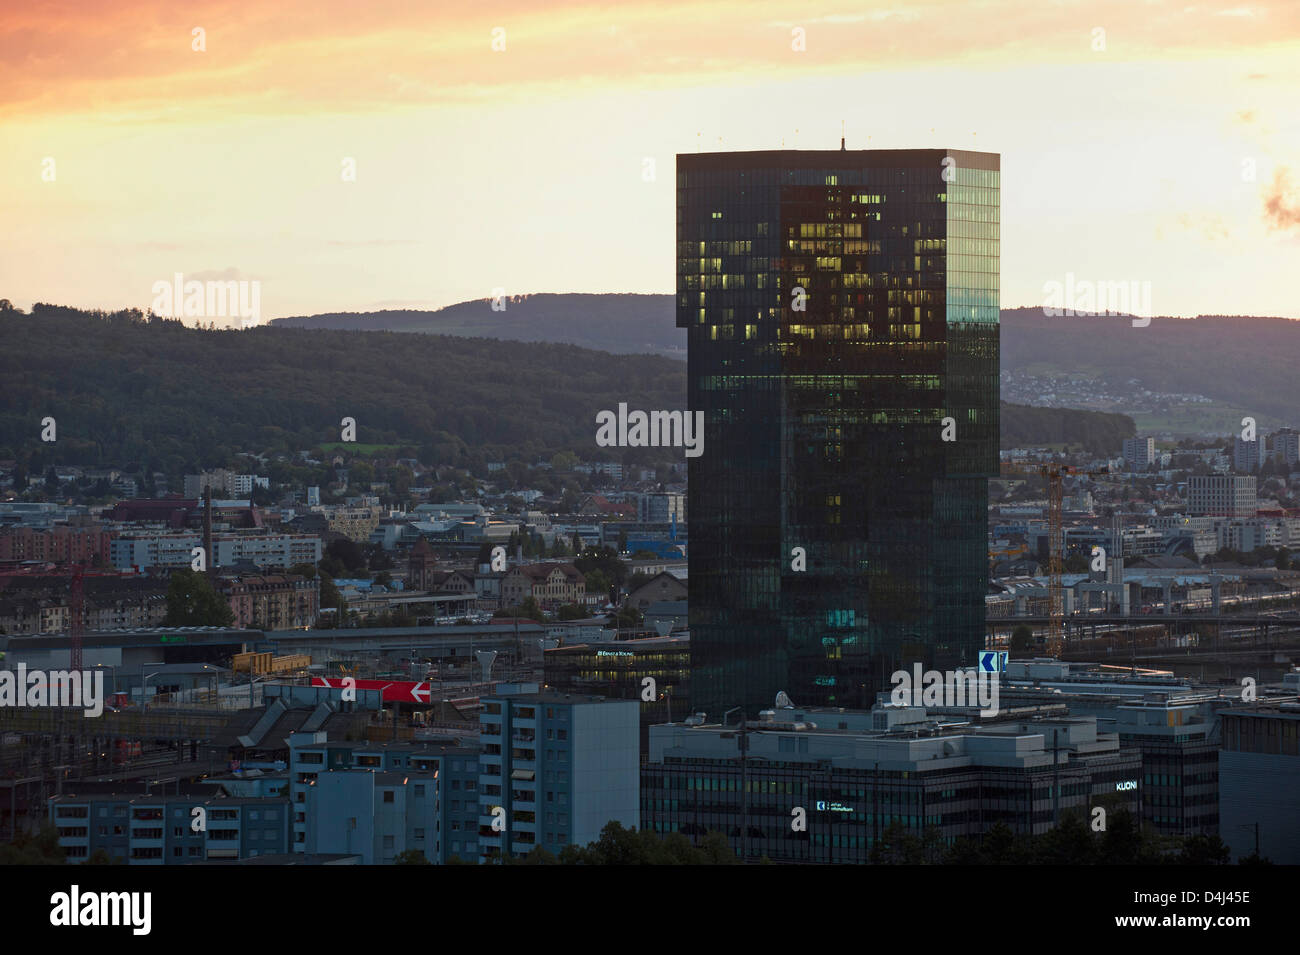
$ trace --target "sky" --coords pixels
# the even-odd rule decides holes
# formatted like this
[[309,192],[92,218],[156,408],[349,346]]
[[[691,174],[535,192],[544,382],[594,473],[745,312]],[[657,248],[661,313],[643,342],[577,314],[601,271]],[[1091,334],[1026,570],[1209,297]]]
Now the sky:
[[1193,3],[1152,0],[930,0],[902,3],[741,0],[628,0],[614,4],[537,0],[469,4],[278,0],[273,4],[137,1],[48,3],[0,0],[0,270],[0,296],[25,309],[38,301],[90,308],[150,307],[173,278],[257,282],[260,320],[318,312],[437,307],[497,293],[674,291],[674,155],[696,151],[839,147],[842,128],[849,148],[953,148],[1002,154],[1002,306],[1042,305],[1050,282],[1146,282],[1154,315],[1300,315],[1294,277],[1300,252],[1300,2]]

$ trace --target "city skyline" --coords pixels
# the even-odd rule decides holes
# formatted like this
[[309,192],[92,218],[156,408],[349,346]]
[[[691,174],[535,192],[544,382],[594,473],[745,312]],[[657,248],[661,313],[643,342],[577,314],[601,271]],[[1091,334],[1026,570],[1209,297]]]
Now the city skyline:
[[[1291,160],[1300,139],[1287,96],[1300,63],[1300,11],[1281,3],[1226,6],[1110,3],[1048,7],[939,3],[906,9],[829,4],[796,12],[776,3],[694,6],[686,22],[669,6],[630,5],[613,12],[575,3],[538,13],[510,3],[467,16],[388,5],[360,12],[340,4],[253,12],[201,5],[182,14],[150,3],[128,4],[107,17],[81,17],[76,8],[11,11],[0,31],[4,58],[0,126],[17,148],[0,159],[0,199],[23,226],[0,244],[0,287],[21,308],[37,300],[90,308],[150,307],[154,284],[174,276],[260,282],[262,318],[331,311],[437,307],[494,293],[672,291],[672,264],[660,251],[672,230],[674,153],[782,148],[900,148],[960,147],[999,152],[1018,186],[1004,196],[1007,306],[1043,304],[1048,282],[1149,282],[1155,315],[1248,314],[1298,317],[1285,279],[1300,240],[1300,171]],[[611,201],[639,228],[609,231]]]

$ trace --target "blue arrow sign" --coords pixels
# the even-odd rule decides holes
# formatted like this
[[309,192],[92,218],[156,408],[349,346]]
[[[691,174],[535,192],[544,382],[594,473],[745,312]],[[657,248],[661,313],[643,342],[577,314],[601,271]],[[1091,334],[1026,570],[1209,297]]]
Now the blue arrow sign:
[[998,651],[981,651],[979,657],[979,669],[984,672],[997,672]]

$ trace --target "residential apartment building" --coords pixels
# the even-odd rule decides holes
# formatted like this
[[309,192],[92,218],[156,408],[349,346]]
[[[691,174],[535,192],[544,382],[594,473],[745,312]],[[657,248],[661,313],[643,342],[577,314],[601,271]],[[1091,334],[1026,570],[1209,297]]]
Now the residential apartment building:
[[1228,548],[1243,552],[1249,552],[1261,547],[1279,547],[1288,542],[1287,523],[1282,520],[1255,519],[1217,521],[1216,530],[1219,548]]
[[[224,533],[213,535],[213,554],[209,556],[208,567],[230,566],[245,561],[258,566],[289,567],[304,563],[318,563],[322,555],[321,538],[309,535],[265,533],[236,534]],[[202,534],[198,532],[184,532],[178,533],[137,531],[120,534],[111,541],[109,552],[112,564],[120,569],[178,568],[191,566],[193,548],[203,546]]]
[[319,611],[319,580],[296,575],[247,575],[220,579],[218,586],[228,601],[234,614],[233,627],[274,630],[306,628],[315,624]]
[[414,849],[431,862],[440,862],[439,799],[436,773],[341,768],[319,775],[308,791],[305,854],[357,854],[362,865],[391,864],[404,852]]
[[1292,467],[1300,463],[1300,433],[1293,429],[1283,429],[1271,435],[1271,455],[1278,461]]
[[454,856],[467,861],[477,861],[479,747],[431,741],[407,741],[384,743],[329,740],[324,732],[303,732],[290,735],[290,797],[293,807],[291,845],[294,852],[357,852],[369,863],[389,862],[405,849],[418,849],[431,863],[440,864]]
[[1156,459],[1154,438],[1150,437],[1124,438],[1122,451],[1125,464],[1130,471],[1149,471]]
[[20,526],[0,528],[0,561],[46,561],[58,563],[83,563],[89,565],[108,560],[111,536],[107,529],[98,524],[85,526],[55,525],[47,528]]
[[[84,630],[89,631],[160,626],[166,615],[166,582],[148,578],[92,578],[84,580]],[[0,630],[9,635],[24,635],[61,632],[67,629],[70,622],[69,596],[66,578],[43,578],[15,581],[0,596]]]
[[1244,440],[1239,436],[1234,438],[1233,457],[1233,470],[1242,473],[1252,473],[1258,470],[1265,458],[1265,448],[1263,439]]
[[480,724],[483,752],[480,758],[478,835],[480,858],[486,861],[504,855],[523,856],[538,845],[554,853],[570,844],[584,845],[597,839],[605,825],[614,820],[628,827],[638,826],[638,705],[636,700],[614,700],[601,697],[538,691],[537,684],[501,685],[493,694],[483,696]]
[[207,795],[149,795],[117,793],[88,795],[64,794],[49,799],[49,819],[56,828],[69,863],[83,862],[101,848],[112,860],[132,865],[181,865],[220,859],[241,859],[287,852],[289,844],[289,801],[278,797],[242,798]]
[[269,478],[248,474],[241,474],[223,469],[216,469],[210,472],[183,476],[183,494],[184,498],[202,499],[205,488],[211,488],[214,498],[219,494],[237,498],[247,498],[251,496],[254,487],[269,488]]

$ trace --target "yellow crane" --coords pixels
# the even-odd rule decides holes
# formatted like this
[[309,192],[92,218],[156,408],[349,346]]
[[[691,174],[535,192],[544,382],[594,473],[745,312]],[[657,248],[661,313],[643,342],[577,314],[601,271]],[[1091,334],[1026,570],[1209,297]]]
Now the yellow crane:
[[1046,480],[1048,487],[1049,577],[1049,632],[1046,648],[1049,656],[1058,657],[1063,649],[1063,627],[1064,607],[1062,577],[1063,526],[1062,511],[1064,476],[1096,476],[1109,473],[1107,468],[1092,470],[1056,463],[1030,464],[1017,464],[1003,463],[1003,474],[1039,475]]

